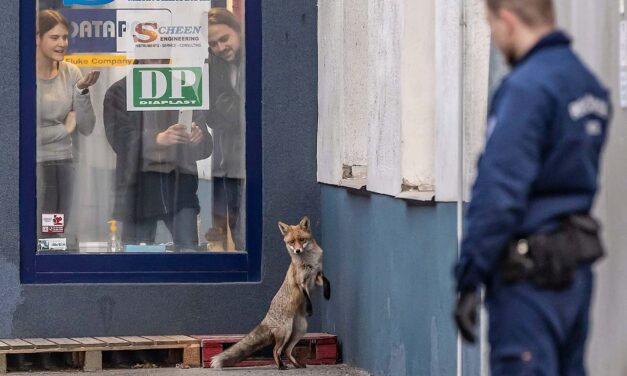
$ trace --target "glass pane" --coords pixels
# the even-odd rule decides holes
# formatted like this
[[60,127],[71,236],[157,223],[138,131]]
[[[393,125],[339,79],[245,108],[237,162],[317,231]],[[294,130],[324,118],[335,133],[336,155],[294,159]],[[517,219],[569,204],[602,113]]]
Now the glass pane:
[[37,184],[38,252],[52,253],[167,252],[216,252],[245,251],[245,172],[244,59],[243,0],[214,1],[204,0],[167,1],[99,0],[37,0]]

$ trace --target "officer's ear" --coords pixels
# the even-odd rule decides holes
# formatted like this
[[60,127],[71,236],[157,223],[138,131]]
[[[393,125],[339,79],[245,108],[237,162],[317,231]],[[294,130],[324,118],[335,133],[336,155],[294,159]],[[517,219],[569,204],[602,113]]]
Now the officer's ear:
[[499,18],[503,28],[506,31],[507,35],[512,35],[519,27],[523,25],[523,23],[519,16],[512,11],[502,6],[497,12]]

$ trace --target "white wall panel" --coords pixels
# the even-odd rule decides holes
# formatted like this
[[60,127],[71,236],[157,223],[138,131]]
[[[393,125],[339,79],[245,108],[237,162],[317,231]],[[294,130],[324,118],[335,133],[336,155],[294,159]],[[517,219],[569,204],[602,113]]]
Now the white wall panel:
[[460,2],[456,0],[437,0],[436,5],[436,29],[435,33],[436,43],[435,51],[436,67],[436,107],[435,122],[436,126],[435,165],[435,177],[436,201],[456,201],[458,197],[458,183],[460,178],[459,159],[461,103],[461,45],[462,41],[460,32],[461,12]]
[[[467,2],[466,39],[461,39],[461,2],[453,0],[428,1],[394,0],[384,2],[376,0],[348,0],[339,2],[327,0],[319,2],[319,106],[318,179],[322,182],[339,185],[342,178],[342,166],[367,166],[367,190],[395,196],[405,189],[435,192],[438,201],[455,201],[459,194],[461,136],[466,150],[464,175],[468,184],[473,176],[475,159],[482,145],[487,99],[489,56],[489,35],[485,22],[482,2]],[[464,134],[460,136],[460,122],[464,116]],[[462,59],[464,76],[462,81]]]
[[344,57],[344,91],[343,95],[344,107],[344,122],[342,126],[343,151],[341,163],[350,166],[367,166],[368,135],[368,80],[367,80],[369,56],[368,57],[369,36],[367,32],[368,24],[368,8],[364,0],[344,0],[344,36],[343,41]]
[[343,88],[344,76],[344,1],[320,1],[318,8],[318,103],[319,109],[317,151],[318,166],[317,173],[318,181],[330,184],[339,184],[342,177],[342,166],[341,162],[343,137],[342,126],[344,122],[344,92]]
[[464,63],[463,86],[464,90],[463,97],[463,154],[464,201],[468,201],[470,197],[469,191],[476,176],[476,167],[478,158],[484,147],[488,102],[490,62],[490,33],[489,26],[486,21],[485,6],[481,1],[465,1]]
[[402,119],[401,138],[402,168],[402,182],[422,191],[433,191],[435,183],[434,171],[435,165],[435,87],[436,79],[435,56],[435,1],[418,1],[406,0],[404,4],[403,27],[403,41],[401,53],[401,77]]
[[368,144],[368,191],[394,195],[400,193],[401,175],[401,154],[400,150],[402,114],[401,107],[401,71],[400,67],[401,57],[402,27],[402,0],[380,1],[368,1],[369,13],[368,31],[369,37],[368,53],[369,57],[368,76],[369,137]]

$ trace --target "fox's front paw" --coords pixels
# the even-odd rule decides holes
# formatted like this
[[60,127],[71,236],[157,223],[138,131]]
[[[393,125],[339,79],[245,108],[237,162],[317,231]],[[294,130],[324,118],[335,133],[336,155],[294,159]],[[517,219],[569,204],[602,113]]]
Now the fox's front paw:
[[331,295],[331,286],[329,280],[325,277],[323,275],[323,294],[326,300],[329,300]]

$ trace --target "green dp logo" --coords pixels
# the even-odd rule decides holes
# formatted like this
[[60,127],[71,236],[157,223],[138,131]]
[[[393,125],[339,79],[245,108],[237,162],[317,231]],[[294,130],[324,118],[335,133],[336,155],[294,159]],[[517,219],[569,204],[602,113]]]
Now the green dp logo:
[[141,65],[132,67],[131,79],[127,81],[127,92],[133,94],[128,97],[127,105],[129,110],[161,110],[184,109],[208,109],[208,96],[207,71],[206,66],[196,67],[183,67],[164,65]]

